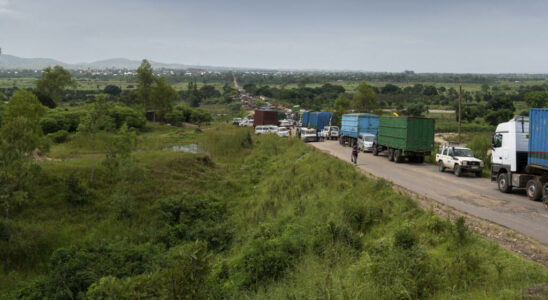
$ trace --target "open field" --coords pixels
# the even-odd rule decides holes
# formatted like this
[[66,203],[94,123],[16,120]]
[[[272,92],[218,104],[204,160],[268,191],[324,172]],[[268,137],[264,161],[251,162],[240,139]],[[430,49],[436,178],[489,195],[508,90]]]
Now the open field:
[[[53,160],[39,162],[41,169],[31,205],[21,207],[2,228],[9,233],[9,244],[0,239],[0,299],[20,298],[24,296],[69,298],[70,294],[98,298],[130,299],[144,296],[166,297],[172,283],[193,298],[236,298],[269,299],[312,297],[356,298],[360,299],[408,297],[427,299],[454,298],[495,298],[518,299],[524,290],[548,280],[548,271],[545,267],[523,259],[471,231],[465,219],[459,219],[456,224],[421,208],[410,198],[395,191],[387,181],[366,177],[346,163],[305,145],[301,141],[270,136],[250,137],[248,129],[217,124],[201,130],[148,124],[148,129],[138,134],[130,164],[124,163],[124,177],[114,174],[105,155],[117,133],[105,132],[99,135],[96,149],[92,151],[90,141],[74,133],[67,142],[53,146],[48,154]],[[95,184],[89,185],[89,175],[95,160],[97,168]],[[191,145],[197,145],[197,154],[176,149],[192,149]],[[125,179],[130,181],[132,189],[124,193]],[[70,183],[69,176],[80,182],[75,187]]]

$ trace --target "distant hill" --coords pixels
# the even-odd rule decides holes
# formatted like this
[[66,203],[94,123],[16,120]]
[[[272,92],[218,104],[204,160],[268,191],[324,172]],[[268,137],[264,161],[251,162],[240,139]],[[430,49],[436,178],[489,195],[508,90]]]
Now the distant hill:
[[[35,70],[57,65],[63,66],[64,68],[76,70],[87,69],[107,69],[111,68],[118,69],[137,69],[141,63],[141,60],[132,60],[124,58],[116,58],[97,61],[89,63],[69,64],[54,59],[44,58],[23,58],[7,54],[2,54],[0,57],[0,69],[8,70],[23,69],[31,69]],[[227,70],[232,68],[208,66],[201,66],[165,63],[150,61],[153,68],[185,69],[194,68],[209,70]]]

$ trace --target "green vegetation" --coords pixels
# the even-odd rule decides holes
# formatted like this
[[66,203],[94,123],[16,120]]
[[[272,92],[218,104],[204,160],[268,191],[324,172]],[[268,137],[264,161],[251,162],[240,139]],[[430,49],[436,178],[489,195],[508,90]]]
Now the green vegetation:
[[[32,186],[28,186],[28,202],[17,207],[0,225],[0,298],[41,299],[153,299],[252,298],[256,299],[327,298],[393,299],[398,298],[520,298],[522,290],[548,280],[548,270],[513,254],[471,232],[462,218],[455,224],[421,209],[410,199],[394,191],[386,181],[366,178],[348,164],[306,146],[296,139],[281,139],[274,136],[251,137],[249,129],[218,125],[200,130],[149,124],[145,132],[130,131],[124,124],[119,130],[97,131],[95,151],[81,133],[70,133],[67,141],[52,145],[49,155],[54,160],[35,162],[39,168]],[[198,153],[172,151],[170,146],[188,146],[198,144]],[[88,183],[94,160],[98,160],[93,186]]]

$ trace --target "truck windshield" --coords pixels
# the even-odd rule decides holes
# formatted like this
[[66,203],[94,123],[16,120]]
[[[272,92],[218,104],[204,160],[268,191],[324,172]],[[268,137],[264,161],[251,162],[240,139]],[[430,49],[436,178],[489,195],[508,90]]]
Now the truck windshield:
[[374,136],[365,136],[363,139],[364,141],[369,142],[373,142],[374,140]]
[[454,156],[461,157],[474,157],[473,152],[469,149],[455,149],[454,152]]

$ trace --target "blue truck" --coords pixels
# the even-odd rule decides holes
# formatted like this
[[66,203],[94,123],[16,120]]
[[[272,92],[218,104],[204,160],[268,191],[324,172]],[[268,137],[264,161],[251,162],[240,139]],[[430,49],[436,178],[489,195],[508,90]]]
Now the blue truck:
[[332,113],[330,112],[311,112],[309,115],[309,121],[307,127],[316,129],[318,132],[322,130],[325,126],[329,126],[331,122],[332,118]]
[[378,130],[379,124],[379,118],[377,115],[368,113],[353,113],[351,114],[345,114],[342,116],[340,137],[339,140],[340,144],[345,145],[353,146],[357,144],[359,133],[368,133],[376,135]]
[[513,188],[524,188],[528,197],[532,200],[538,201],[543,199],[548,208],[548,108],[531,108],[529,114],[529,118],[518,116],[507,122],[498,125],[492,138],[491,173],[491,180],[497,182],[499,190],[506,193],[511,192]]

